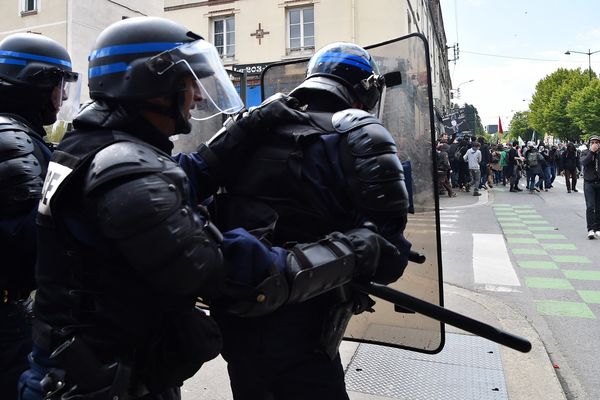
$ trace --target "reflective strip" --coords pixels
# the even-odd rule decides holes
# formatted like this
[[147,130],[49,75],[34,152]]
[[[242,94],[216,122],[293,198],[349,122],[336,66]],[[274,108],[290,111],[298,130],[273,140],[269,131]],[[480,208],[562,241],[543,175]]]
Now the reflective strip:
[[89,78],[92,78],[104,75],[120,72],[126,71],[129,67],[128,63],[122,62],[110,64],[93,67],[89,68]]
[[356,66],[366,71],[371,72],[373,69],[371,65],[362,58],[358,56],[348,55],[349,54],[331,52],[327,52],[322,55],[317,62],[338,62]]
[[24,60],[10,59],[4,58],[0,58],[0,63],[7,64],[21,65],[25,65],[28,63]]
[[0,50],[0,56],[9,56],[19,58],[32,60],[49,62],[55,64],[62,65],[71,68],[71,62],[64,60],[56,58],[27,53],[16,52],[4,50]]
[[106,47],[92,51],[89,57],[89,62],[99,58],[110,56],[126,54],[132,54],[154,52],[160,52],[172,49],[181,45],[184,42],[156,42],[152,43],[143,43],[119,45]]

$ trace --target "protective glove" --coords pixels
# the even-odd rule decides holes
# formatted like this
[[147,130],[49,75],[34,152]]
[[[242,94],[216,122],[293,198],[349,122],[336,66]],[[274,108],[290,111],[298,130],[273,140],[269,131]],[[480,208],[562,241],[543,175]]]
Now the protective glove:
[[[380,235],[367,228],[359,228],[346,232],[344,236],[348,238],[354,250],[356,265],[356,270],[355,279],[360,280],[367,280],[386,285],[395,281],[401,277],[408,262],[408,251],[404,254],[393,244]],[[407,244],[410,250],[410,244],[404,239]]]
[[272,128],[281,124],[295,123],[308,120],[308,115],[297,109],[299,103],[295,98],[279,93],[265,100],[259,107],[253,107],[248,111],[226,120],[221,130],[206,144],[200,145],[197,151],[206,163],[210,171],[221,181],[227,181],[230,177],[234,176],[246,158],[253,153],[258,146],[262,137]]

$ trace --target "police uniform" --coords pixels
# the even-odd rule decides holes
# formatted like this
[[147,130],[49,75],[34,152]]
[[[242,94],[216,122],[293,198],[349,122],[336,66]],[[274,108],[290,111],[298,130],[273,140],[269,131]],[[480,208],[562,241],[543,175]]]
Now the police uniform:
[[66,81],[75,81],[78,75],[72,72],[69,55],[65,49],[55,41],[40,35],[19,33],[7,36],[0,43],[0,147],[0,250],[3,260],[0,270],[0,392],[5,400],[17,399],[17,381],[19,376],[27,367],[27,355],[31,349],[31,320],[32,292],[35,288],[34,269],[36,258],[36,244],[35,217],[51,152],[51,146],[44,141],[45,132],[43,126],[54,122],[61,104],[53,103],[53,93],[58,91],[62,96]]
[[[385,285],[399,278],[406,266],[410,245],[403,237],[408,199],[401,163],[397,156],[394,140],[376,117],[362,110],[348,108],[354,101],[373,107],[374,88],[363,89],[361,99],[356,99],[356,92],[348,82],[375,84],[376,70],[368,54],[358,46],[338,43],[326,47],[315,54],[309,63],[307,80],[289,95],[300,100],[304,117],[291,120],[282,119],[269,130],[255,135],[258,145],[255,151],[241,161],[226,159],[237,166],[236,173],[225,178],[225,194],[218,195],[214,212],[217,224],[224,229],[237,225],[262,232],[265,238],[280,247],[289,243],[314,241],[330,231],[345,231],[369,223],[396,245],[403,257],[396,260],[395,268],[379,270],[372,279]],[[368,309],[372,304],[366,296],[341,286],[300,304],[287,305],[273,313],[255,318],[242,318],[217,308],[214,313],[223,333],[224,340],[223,357],[227,360],[234,399],[347,399],[343,371],[338,351],[341,336],[351,315]],[[222,153],[219,140],[200,150],[201,154]],[[213,167],[217,169],[225,154]],[[270,229],[261,231],[261,225]]]

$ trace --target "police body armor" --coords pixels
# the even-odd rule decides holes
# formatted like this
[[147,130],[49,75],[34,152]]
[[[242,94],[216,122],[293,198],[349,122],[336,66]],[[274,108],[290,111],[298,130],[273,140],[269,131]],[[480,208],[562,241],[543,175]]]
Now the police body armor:
[[[141,242],[146,243],[147,265],[152,265],[151,257],[157,257],[147,245],[153,238],[160,242],[160,235],[170,228],[180,232],[195,228],[193,223],[182,227],[192,213],[183,206],[187,192],[187,181],[184,173],[166,153],[128,134],[107,130],[85,131],[86,140],[71,134],[63,139],[50,164],[38,213],[39,236],[38,288],[35,305],[34,344],[49,353],[54,352],[53,359],[58,362],[59,373],[49,374],[45,383],[49,392],[65,390],[56,383],[63,380],[76,386],[76,392],[69,394],[85,396],[93,392],[102,392],[106,399],[121,394],[139,382],[144,384],[135,388],[138,394],[180,385],[183,380],[195,373],[202,363],[218,355],[221,343],[217,327],[201,312],[195,312],[195,287],[188,286],[199,281],[198,276],[190,276],[175,284],[166,278],[167,271],[149,269],[135,271],[128,263],[128,256],[138,257]],[[115,227],[115,234],[124,238],[113,240],[90,229],[94,222],[82,220],[86,214],[80,199],[107,181],[134,174],[148,175],[143,182],[136,179],[137,189],[124,185],[127,196],[146,196],[146,201],[134,212],[119,209],[117,201],[106,203],[100,220]],[[147,215],[148,219],[163,218],[169,223],[162,231],[148,228],[147,236],[131,235],[136,230],[124,231],[128,216],[136,212]],[[163,281],[164,285],[162,296],[153,296],[154,290]],[[170,184],[155,181],[154,176],[162,175]],[[211,253],[220,254],[213,243],[207,247]],[[131,249],[115,250],[115,242]],[[170,199],[175,196],[177,209],[173,211]],[[81,357],[92,357],[93,361],[82,361]],[[181,261],[169,256],[169,263]],[[162,199],[162,208],[153,200]],[[191,251],[185,255],[193,257],[195,252]],[[200,232],[196,237],[205,240]]]
[[3,266],[0,270],[0,303],[25,299],[35,287],[34,279],[35,249],[30,247],[35,244],[34,218],[37,202],[40,198],[44,179],[51,150],[39,134],[16,116],[8,114],[0,114],[0,247],[4,258]]
[[[393,138],[375,117],[361,110],[349,109],[337,113],[309,112],[310,123],[299,125],[283,125],[267,135],[245,166],[225,188],[227,193],[218,197],[216,203],[216,223],[224,230],[239,226],[255,232],[276,245],[285,247],[287,242],[313,242],[332,231],[344,231],[355,228],[368,220],[383,221],[391,216],[401,216],[399,230],[403,231],[408,200],[401,163],[397,156]],[[352,315],[369,309],[373,303],[365,295],[350,291],[347,287],[339,287],[309,301],[304,307],[328,307],[321,335],[321,349],[331,358],[335,357],[346,326]],[[337,147],[334,151],[339,154],[341,171],[345,182],[331,182],[333,174],[326,172],[328,182],[315,182],[306,176],[323,180],[324,175],[319,175],[318,168],[337,168],[315,160],[304,161],[306,150],[324,135],[337,135]],[[329,197],[325,198],[319,184],[324,185]]]

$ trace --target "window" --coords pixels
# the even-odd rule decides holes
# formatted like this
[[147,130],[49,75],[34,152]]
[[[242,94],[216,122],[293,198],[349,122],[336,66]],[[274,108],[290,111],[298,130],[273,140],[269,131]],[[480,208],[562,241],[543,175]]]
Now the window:
[[233,58],[235,55],[235,20],[233,16],[222,18],[213,20],[213,26],[214,38],[213,42],[219,54],[223,57]]
[[37,11],[38,7],[38,1],[36,0],[22,0],[22,7],[21,12],[24,13],[28,13]]
[[315,44],[314,37],[314,9],[311,5],[310,7],[300,8],[296,8],[288,10],[288,16],[289,28],[288,32],[289,38],[289,51],[299,51],[307,49],[314,49]]

